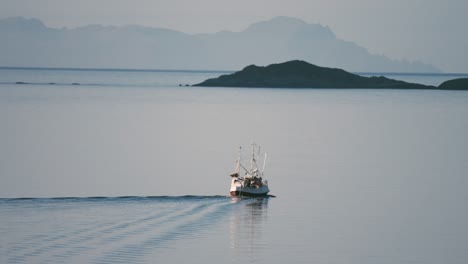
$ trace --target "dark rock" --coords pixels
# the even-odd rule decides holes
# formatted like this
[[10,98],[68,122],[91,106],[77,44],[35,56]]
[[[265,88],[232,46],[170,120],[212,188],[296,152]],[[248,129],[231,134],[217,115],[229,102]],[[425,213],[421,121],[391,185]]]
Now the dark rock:
[[16,84],[26,84],[28,83],[24,82],[19,81],[19,82],[14,83]]
[[304,61],[295,60],[278,64],[274,64],[264,67],[252,65],[246,67],[242,70],[228,75],[223,75],[217,78],[208,79],[201,83],[193,85],[197,86],[237,87],[257,87],[280,88],[352,88],[395,89],[437,89],[436,87],[390,79],[385,77],[365,77],[350,73],[341,69],[322,67],[311,64]]
[[80,83],[72,83],[72,85],[80,85]]
[[443,82],[440,86],[439,84],[439,89],[448,90],[468,90],[468,78],[459,78],[457,79],[450,80]]

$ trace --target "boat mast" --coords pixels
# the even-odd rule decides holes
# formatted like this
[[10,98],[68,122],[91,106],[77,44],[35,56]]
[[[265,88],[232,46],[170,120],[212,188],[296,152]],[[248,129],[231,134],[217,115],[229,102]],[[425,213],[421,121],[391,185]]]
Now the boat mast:
[[266,161],[267,157],[267,153],[265,151],[264,160],[262,171],[262,176],[263,176],[265,168]]
[[255,148],[256,144],[255,142],[252,142],[252,157],[251,164],[251,168],[250,170],[252,174],[254,169],[254,163],[255,165],[255,170],[256,168],[255,152]]
[[241,151],[242,147],[240,146],[239,145],[238,156],[236,167],[236,171],[234,172],[239,173],[240,173],[240,165],[241,155]]

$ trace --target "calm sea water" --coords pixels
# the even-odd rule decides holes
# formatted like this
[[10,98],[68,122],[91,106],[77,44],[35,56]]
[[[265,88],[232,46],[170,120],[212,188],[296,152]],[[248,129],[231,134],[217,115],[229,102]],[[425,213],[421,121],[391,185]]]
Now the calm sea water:
[[[0,263],[274,263],[360,263],[465,263],[468,258],[468,136],[468,91],[363,90],[303,90],[179,87],[179,84],[193,84],[220,74],[216,72],[37,70],[0,69]],[[247,147],[253,139],[269,154],[265,173],[275,198],[253,199],[235,199],[228,197],[229,175],[234,168],[238,145]],[[392,78],[435,85],[460,75],[391,75]]]

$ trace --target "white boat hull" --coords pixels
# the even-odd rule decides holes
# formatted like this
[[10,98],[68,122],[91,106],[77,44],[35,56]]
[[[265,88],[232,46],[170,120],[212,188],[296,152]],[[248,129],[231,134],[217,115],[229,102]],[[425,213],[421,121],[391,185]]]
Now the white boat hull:
[[234,177],[231,182],[231,186],[230,191],[231,196],[246,196],[253,197],[266,196],[270,190],[269,191],[268,183],[267,181],[263,181],[261,186],[251,187],[244,186],[244,181],[235,177]]

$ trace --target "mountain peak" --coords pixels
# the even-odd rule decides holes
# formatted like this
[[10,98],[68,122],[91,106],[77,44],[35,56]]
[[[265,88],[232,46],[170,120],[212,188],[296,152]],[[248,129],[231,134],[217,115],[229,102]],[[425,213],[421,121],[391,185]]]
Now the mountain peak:
[[[308,23],[301,19],[292,17],[284,16],[277,16],[265,22],[287,24],[304,25],[308,24]],[[261,23],[260,21],[259,23]]]
[[279,31],[296,30],[301,27],[309,25],[304,21],[296,18],[281,16],[279,17],[275,17],[269,20],[265,21],[258,22],[250,25],[244,32],[267,32],[272,30]]
[[291,17],[283,16],[278,16],[266,21],[257,22],[251,25],[243,32],[258,35],[271,35],[280,34],[291,35],[299,32],[304,33],[317,35],[319,36],[334,37],[334,33],[330,29],[319,24],[310,24],[300,19]]

